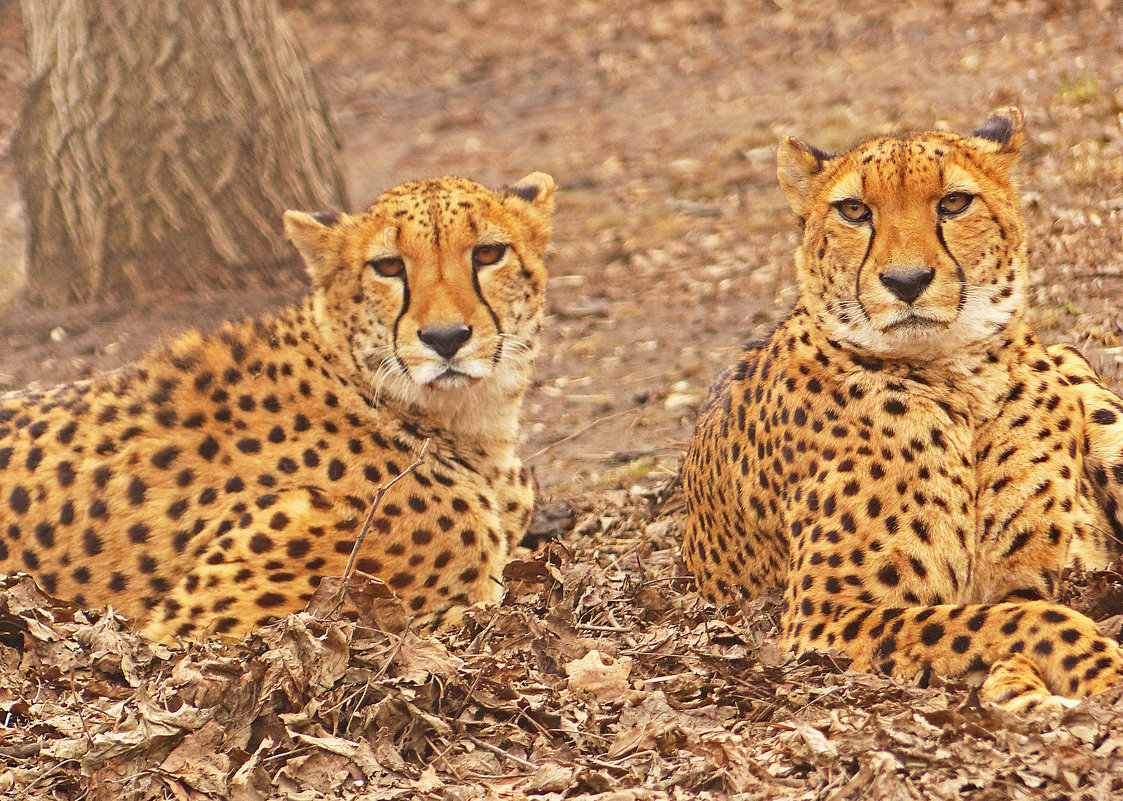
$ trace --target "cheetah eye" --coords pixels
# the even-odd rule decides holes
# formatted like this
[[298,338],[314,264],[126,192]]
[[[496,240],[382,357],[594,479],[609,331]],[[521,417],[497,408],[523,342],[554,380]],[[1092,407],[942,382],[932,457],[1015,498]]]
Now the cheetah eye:
[[404,270],[404,260],[399,257],[388,257],[384,258],[369,260],[366,264],[372,268],[378,274],[385,277],[395,277],[401,275]]
[[490,266],[496,264],[505,254],[508,246],[504,244],[486,244],[475,247],[472,252],[472,261],[474,267]]
[[842,217],[847,221],[857,223],[864,222],[871,217],[871,210],[867,205],[856,199],[850,198],[839,201],[834,204]]
[[951,192],[944,196],[938,203],[938,209],[941,214],[948,215],[956,215],[966,210],[973,200],[974,195],[964,192]]

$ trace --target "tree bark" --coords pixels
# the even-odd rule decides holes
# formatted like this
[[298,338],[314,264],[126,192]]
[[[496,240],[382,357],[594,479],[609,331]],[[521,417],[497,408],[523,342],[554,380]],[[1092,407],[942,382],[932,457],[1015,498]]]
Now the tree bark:
[[275,285],[291,282],[300,266],[294,252],[280,236],[283,209],[345,208],[345,187],[338,165],[339,146],[324,101],[307,63],[271,0],[21,0],[33,78],[12,147],[28,218],[27,298],[50,306],[85,301],[120,301],[173,292]]

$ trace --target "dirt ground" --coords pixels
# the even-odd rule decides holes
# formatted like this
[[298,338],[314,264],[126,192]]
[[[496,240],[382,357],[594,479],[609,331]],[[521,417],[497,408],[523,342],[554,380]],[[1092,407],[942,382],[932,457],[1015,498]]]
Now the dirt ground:
[[[633,616],[580,618],[580,592],[561,615],[586,637],[672,619],[683,637],[714,658],[704,669],[684,655],[660,662],[633,642],[644,690],[661,687],[660,669],[693,672],[692,693],[723,686],[733,700],[719,712],[770,724],[753,745],[681,735],[687,755],[678,785],[656,777],[669,735],[599,759],[620,770],[583,762],[570,773],[539,776],[538,792],[560,794],[658,787],[662,794],[761,790],[758,797],[843,798],[890,776],[904,777],[878,797],[926,797],[931,787],[899,748],[941,743],[940,727],[977,734],[990,723],[974,711],[952,715],[946,704],[972,703],[966,689],[942,703],[882,679],[848,684],[830,704],[814,700],[836,692],[837,668],[804,667],[784,684],[783,716],[741,698],[726,666],[757,647],[742,633],[702,634],[686,595],[642,597],[609,564],[658,556],[660,590],[674,588],[673,544],[676,506],[657,492],[674,475],[707,383],[745,341],[780,319],[794,300],[792,254],[798,233],[775,180],[775,142],[791,133],[827,150],[844,148],[871,134],[937,126],[968,132],[995,106],[1017,104],[1028,118],[1028,142],[1020,170],[1030,234],[1033,320],[1048,341],[1076,341],[1117,390],[1123,390],[1123,1],[929,2],[854,0],[846,4],[807,0],[637,0],[509,3],[498,0],[284,0],[284,13],[313,64],[335,116],[353,209],[402,180],[453,173],[501,185],[535,169],[549,171],[560,185],[545,347],[524,413],[527,456],[547,497],[572,503],[581,534],[608,538],[575,545],[605,570],[604,586],[560,569],[537,600],[539,614],[576,586],[612,587]],[[168,332],[275,309],[293,293],[169,298],[143,308],[99,306],[35,312],[13,306],[0,318],[0,382],[9,388],[85,376],[134,358]],[[17,288],[22,222],[7,144],[27,70],[17,3],[0,4],[0,259],[5,295]],[[1096,799],[1123,790],[1123,768],[1107,734],[1063,742],[1091,773],[1065,778],[1063,765],[1000,780],[992,796],[977,777],[944,789],[978,798],[1037,797],[1038,790]],[[469,797],[471,770],[441,766],[412,728],[412,793],[427,774],[432,797]],[[871,721],[846,716],[860,698],[884,697],[888,686],[899,703],[885,714],[907,716],[909,704],[935,704],[913,731],[874,736]],[[559,747],[550,764],[568,765],[629,729],[616,718]],[[548,763],[529,745],[493,768],[524,778]],[[1037,747],[1033,732],[990,737],[986,759]],[[786,761],[794,772],[720,774],[750,750],[753,759]],[[557,666],[582,655],[567,639],[561,653],[516,649],[521,660]],[[637,750],[656,754],[642,771],[621,759]],[[685,708],[669,683],[663,700],[634,702]],[[1115,731],[1101,710],[1080,725]],[[704,781],[690,773],[690,758],[717,774]],[[812,730],[801,712],[808,705],[820,714]],[[647,602],[670,605],[652,617],[642,610]],[[562,718],[533,716],[547,730]],[[706,726],[733,728],[719,715]]]

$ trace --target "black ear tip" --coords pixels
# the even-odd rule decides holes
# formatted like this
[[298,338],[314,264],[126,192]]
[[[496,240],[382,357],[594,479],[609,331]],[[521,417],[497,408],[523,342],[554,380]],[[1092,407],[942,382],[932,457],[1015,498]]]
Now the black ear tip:
[[1009,119],[995,116],[989,119],[980,127],[972,132],[972,136],[978,138],[982,138],[996,143],[1002,145],[1008,142],[1013,133],[1013,126]]
[[788,136],[782,142],[778,156],[782,163],[785,159],[785,150],[788,157],[793,157],[802,164],[804,169],[811,174],[816,174],[822,170],[825,163],[835,158],[834,154],[820,149],[796,137]]
[[329,227],[334,226],[339,220],[341,216],[341,212],[333,210],[325,210],[313,213],[310,216],[322,225]]
[[538,197],[540,190],[539,186],[529,183],[521,183],[515,185],[506,187],[505,191],[509,194],[516,196],[528,202],[533,203]]
[[824,151],[809,144],[804,143],[811,154],[821,163],[828,161],[834,158],[834,154]]
[[972,132],[971,136],[988,140],[1002,146],[1007,145],[1022,124],[1022,113],[1017,109],[1012,107],[1002,109],[995,112],[978,128]]

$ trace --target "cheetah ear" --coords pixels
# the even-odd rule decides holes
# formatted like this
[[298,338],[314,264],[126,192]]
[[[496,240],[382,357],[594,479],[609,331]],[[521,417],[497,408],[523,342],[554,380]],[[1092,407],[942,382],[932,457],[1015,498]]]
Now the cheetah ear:
[[338,212],[321,212],[314,215],[288,209],[284,214],[284,226],[287,237],[295,246],[303,259],[310,276],[316,285],[321,285],[329,269],[327,257],[328,233],[340,216]]
[[801,221],[806,218],[806,201],[811,189],[812,179],[823,169],[824,163],[833,157],[794,137],[786,137],[779,145],[777,155],[777,173],[780,185],[787,197],[792,210]]
[[1006,168],[1012,167],[1020,156],[1025,140],[1025,123],[1023,113],[1017,107],[1005,107],[997,110],[978,128],[971,133],[971,138],[984,149],[1000,158]]
[[542,208],[549,213],[554,210],[554,194],[556,186],[554,179],[548,174],[536,171],[529,174],[513,185],[505,188],[506,193],[513,195]]

